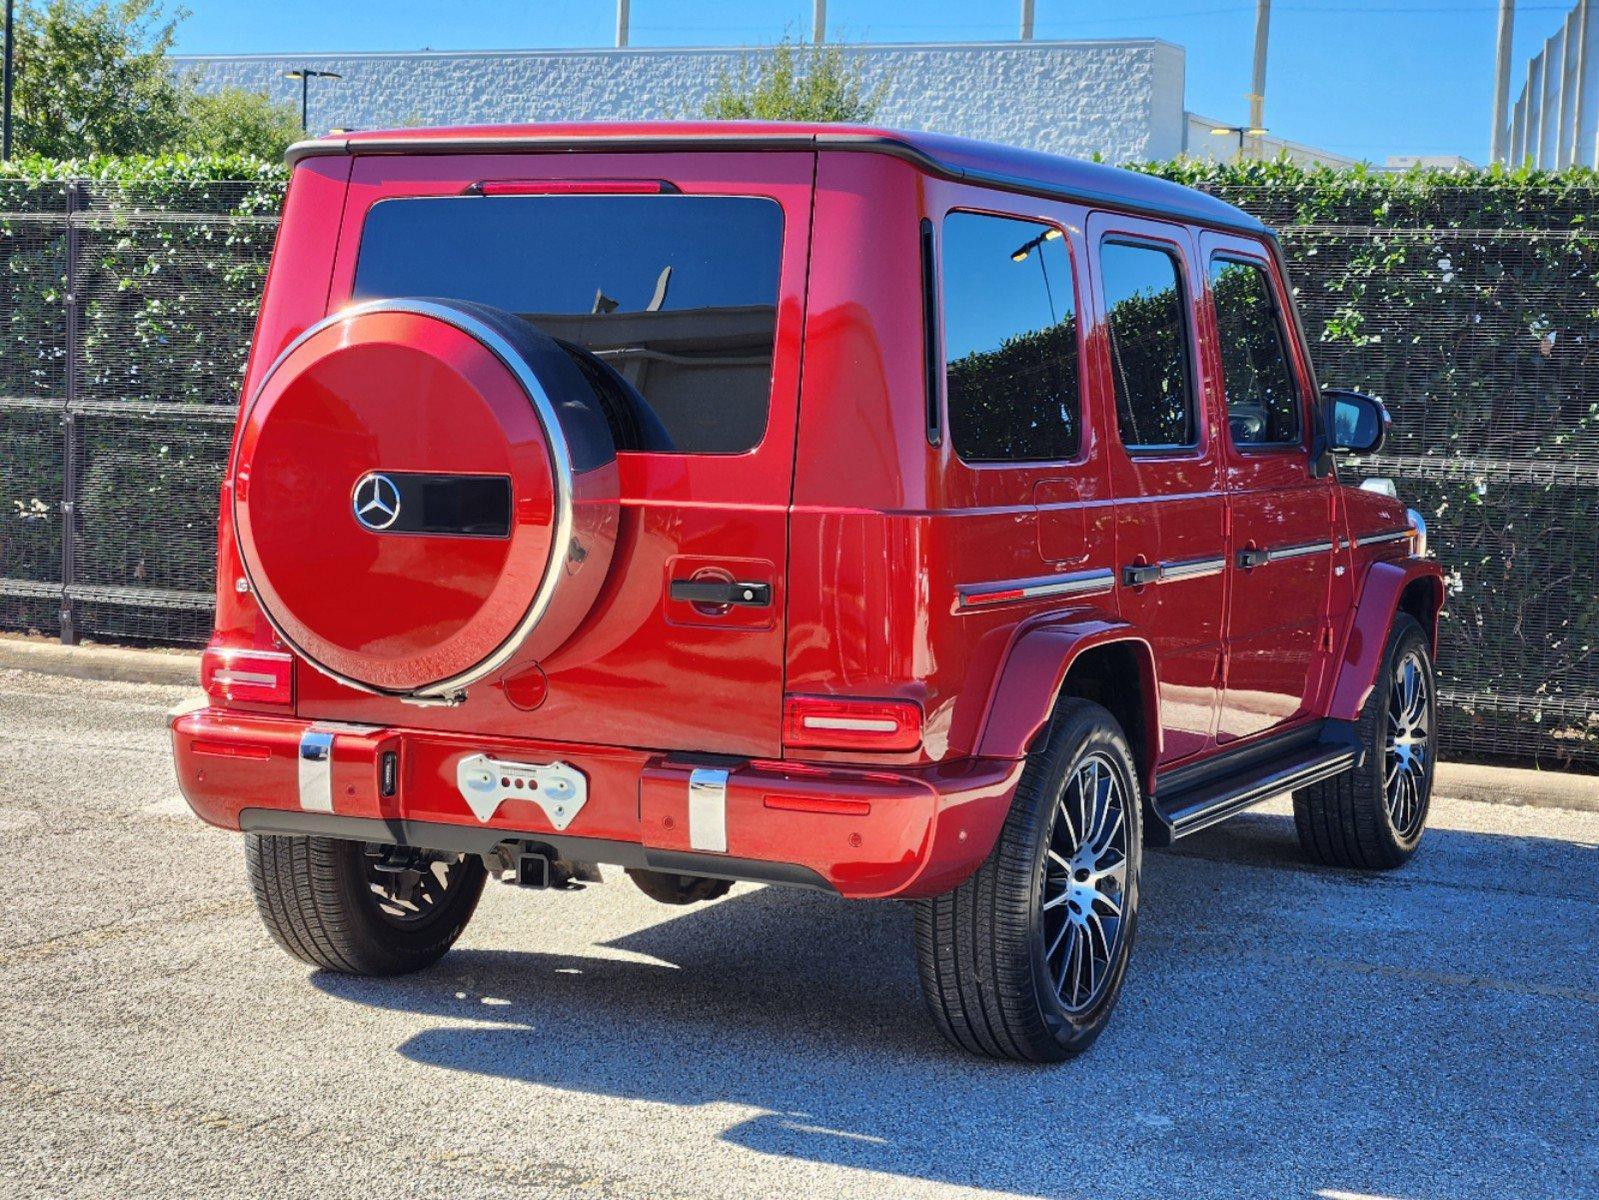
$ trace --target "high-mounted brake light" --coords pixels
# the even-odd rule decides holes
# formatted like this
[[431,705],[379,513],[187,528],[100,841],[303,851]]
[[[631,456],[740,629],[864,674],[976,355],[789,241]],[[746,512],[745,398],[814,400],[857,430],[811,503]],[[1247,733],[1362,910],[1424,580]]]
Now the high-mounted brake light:
[[811,696],[789,696],[785,705],[784,742],[787,747],[823,749],[855,749],[881,751],[915,750],[921,744],[922,714],[920,706],[910,701],[862,700],[850,698]]
[[200,669],[201,687],[212,699],[227,702],[266,704],[288,706],[292,701],[292,657],[284,652],[217,647],[208,647],[202,654]]
[[513,179],[509,180],[485,180],[474,183],[465,190],[467,194],[492,196],[619,194],[627,195],[664,194],[675,194],[680,190],[669,181],[657,179]]

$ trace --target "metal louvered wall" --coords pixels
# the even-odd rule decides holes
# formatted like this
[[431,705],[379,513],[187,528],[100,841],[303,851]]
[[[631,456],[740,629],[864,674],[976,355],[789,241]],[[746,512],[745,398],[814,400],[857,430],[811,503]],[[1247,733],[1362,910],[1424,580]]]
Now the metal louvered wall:
[[[1539,189],[1437,184],[1399,195],[1377,184],[1328,201],[1310,189],[1256,184],[1215,189],[1280,228],[1323,383],[1371,390],[1388,400],[1396,422],[1384,455],[1344,473],[1393,477],[1402,496],[1425,514],[1450,583],[1440,663],[1446,749],[1455,754],[1599,767],[1599,232],[1584,232],[1599,203],[1599,189],[1560,181]],[[217,490],[256,306],[275,229],[280,184],[0,184],[0,547],[0,627],[106,640],[200,643],[209,631]]]

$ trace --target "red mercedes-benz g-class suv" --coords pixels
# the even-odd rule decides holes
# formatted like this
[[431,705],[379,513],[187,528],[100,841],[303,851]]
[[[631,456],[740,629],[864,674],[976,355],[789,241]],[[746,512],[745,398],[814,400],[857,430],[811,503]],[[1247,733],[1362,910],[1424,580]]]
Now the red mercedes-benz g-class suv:
[[1325,864],[1392,868],[1413,853],[1427,816],[1435,753],[1433,650],[1442,587],[1420,519],[1387,494],[1339,485],[1333,455],[1376,449],[1388,417],[1370,397],[1319,391],[1274,237],[1253,217],[1205,195],[1135,173],[946,137],[827,125],[675,123],[365,132],[298,145],[222,494],[216,632],[201,665],[207,703],[172,719],[177,772],[189,804],[207,822],[245,832],[247,866],[264,923],[291,954],[330,971],[391,974],[432,964],[462,932],[490,872],[533,887],[573,887],[619,865],[652,897],[678,903],[717,897],[738,879],[915,900],[921,976],[935,1023],[960,1046],[997,1056],[1053,1061],[1088,1046],[1119,992],[1137,921],[1141,853],[1288,791],[1305,851]]

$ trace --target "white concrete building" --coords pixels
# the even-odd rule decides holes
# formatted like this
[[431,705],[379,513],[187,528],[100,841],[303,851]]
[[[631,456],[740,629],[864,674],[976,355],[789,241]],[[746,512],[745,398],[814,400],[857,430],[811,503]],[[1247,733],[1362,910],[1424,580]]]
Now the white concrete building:
[[[1213,123],[1193,116],[1184,108],[1185,50],[1158,38],[1098,41],[1026,41],[837,46],[860,61],[869,86],[884,87],[877,123],[908,129],[925,129],[1111,162],[1169,159],[1187,151],[1201,157],[1226,157],[1235,148],[1210,134]],[[299,83],[283,77],[286,70],[301,68],[337,72],[343,78],[311,80],[309,125],[312,130],[420,125],[693,117],[724,74],[732,75],[755,48],[652,48],[451,52],[177,56],[177,70],[193,73],[202,89],[237,86],[299,103]],[[1260,141],[1267,157],[1286,149],[1297,159],[1343,164],[1352,161],[1268,136]]]

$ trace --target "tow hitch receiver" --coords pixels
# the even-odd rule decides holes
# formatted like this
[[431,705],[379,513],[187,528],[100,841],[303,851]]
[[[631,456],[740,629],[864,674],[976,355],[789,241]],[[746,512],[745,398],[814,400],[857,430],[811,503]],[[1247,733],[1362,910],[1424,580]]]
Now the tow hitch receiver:
[[492,872],[504,882],[531,889],[580,890],[587,883],[604,882],[597,864],[573,861],[561,857],[555,849],[541,842],[502,842],[486,861]]

